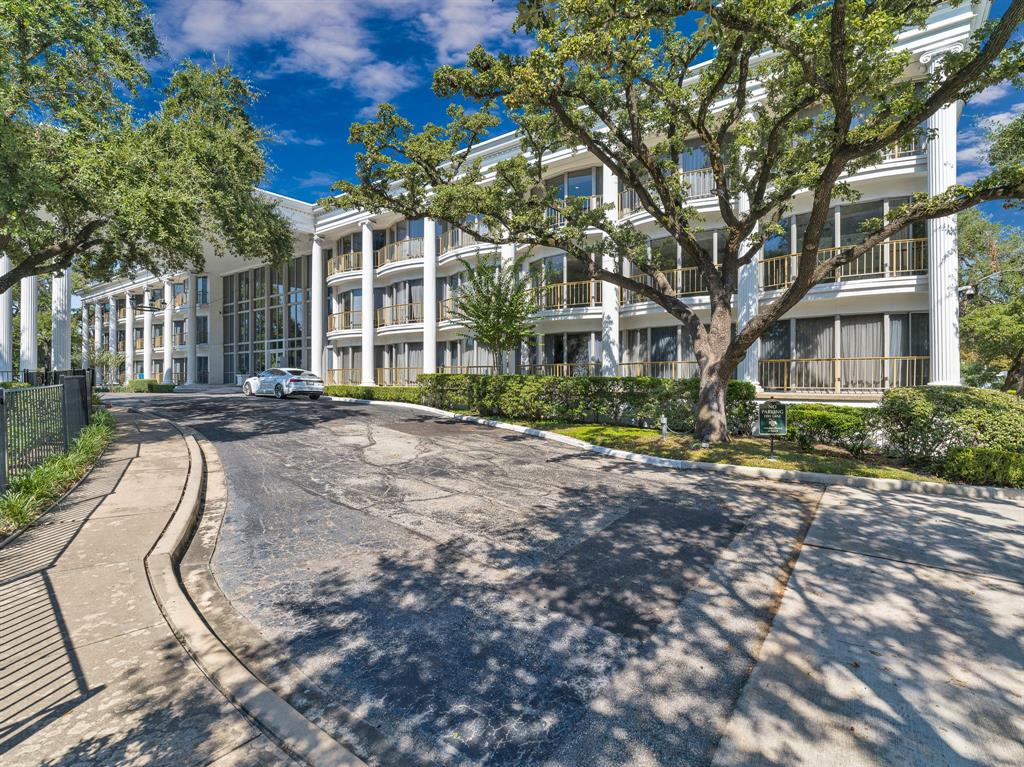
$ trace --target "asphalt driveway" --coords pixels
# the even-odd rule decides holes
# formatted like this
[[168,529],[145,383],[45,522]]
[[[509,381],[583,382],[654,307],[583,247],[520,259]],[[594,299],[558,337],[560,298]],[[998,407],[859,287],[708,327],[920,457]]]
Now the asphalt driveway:
[[[362,721],[382,736],[379,742],[346,732],[344,737],[369,761],[456,765],[708,764],[762,642],[799,545],[821,493],[813,487],[748,481],[650,468],[590,455],[564,446],[489,428],[436,419],[402,408],[193,395],[137,397],[134,402],[199,430],[215,444],[225,468],[230,501],[213,563],[215,575],[229,601],[313,683],[331,708]],[[309,714],[328,726],[336,719],[321,706]]]

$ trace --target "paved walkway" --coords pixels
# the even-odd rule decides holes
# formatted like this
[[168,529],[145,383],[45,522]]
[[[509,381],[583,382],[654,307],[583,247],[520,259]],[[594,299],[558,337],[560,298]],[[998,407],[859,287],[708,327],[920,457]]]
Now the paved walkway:
[[288,763],[288,759],[217,691],[176,641],[153,599],[143,561],[177,506],[189,467],[186,442],[167,422],[136,414],[120,413],[116,440],[87,479],[30,529],[0,549],[0,762],[7,767],[26,765],[263,765]]
[[834,488],[824,496],[771,630],[714,759],[719,767],[738,765],[1024,765],[1024,504],[1018,501],[984,501]]

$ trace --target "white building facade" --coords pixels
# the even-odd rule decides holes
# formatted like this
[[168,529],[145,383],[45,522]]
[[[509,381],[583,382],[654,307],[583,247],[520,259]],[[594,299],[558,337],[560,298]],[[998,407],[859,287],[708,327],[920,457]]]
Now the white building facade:
[[[450,318],[453,296],[464,277],[462,262],[488,254],[514,259],[516,247],[484,245],[443,222],[320,207],[269,193],[293,224],[296,249],[289,263],[276,268],[235,257],[209,257],[204,274],[140,275],[91,287],[83,296],[83,345],[125,353],[124,378],[150,377],[185,384],[231,384],[268,367],[293,366],[313,369],[331,383],[386,385],[414,383],[419,373],[492,371],[494,361]],[[871,400],[887,388],[928,383],[959,384],[956,221],[951,217],[908,228],[818,286],[751,348],[736,374],[776,397]],[[538,247],[528,254],[540,301],[535,338],[516,354],[516,371],[561,375],[645,375],[689,378],[697,371],[686,332],[662,308],[609,284],[589,280],[582,266],[558,251]],[[955,183],[959,105],[950,104],[928,121],[928,136],[893,147],[881,163],[849,179],[862,195],[855,203],[837,202],[821,245],[824,250],[861,240],[860,222],[880,216],[918,192],[939,193]],[[609,215],[632,223],[677,265],[668,275],[681,295],[706,317],[708,305],[700,274],[611,172],[586,151],[568,149],[548,157],[549,180],[565,194],[613,206]],[[788,284],[794,273],[811,192],[796,195],[787,235],[767,241],[756,262],[742,273],[734,313],[740,326]],[[966,40],[988,12],[986,4],[940,10],[925,30],[907,31],[901,43],[913,51],[921,77]],[[702,148],[695,144],[681,167],[706,226],[699,239],[709,252],[717,253],[721,222]],[[520,151],[512,134],[490,140],[476,149],[485,167]],[[54,300],[54,339],[61,322]]]

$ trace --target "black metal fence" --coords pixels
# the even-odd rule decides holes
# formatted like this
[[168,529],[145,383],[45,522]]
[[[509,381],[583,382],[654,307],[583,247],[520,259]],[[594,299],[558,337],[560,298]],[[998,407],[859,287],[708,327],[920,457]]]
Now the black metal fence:
[[52,456],[65,453],[90,418],[90,388],[85,376],[64,375],[59,384],[24,388],[0,389],[0,489],[6,488],[9,478],[33,468]]
[[87,379],[89,386],[95,386],[95,369],[90,368],[88,369],[50,370],[43,369],[41,370],[26,370],[22,371],[22,380],[27,383],[33,386],[41,386],[59,384],[66,376],[81,376]]

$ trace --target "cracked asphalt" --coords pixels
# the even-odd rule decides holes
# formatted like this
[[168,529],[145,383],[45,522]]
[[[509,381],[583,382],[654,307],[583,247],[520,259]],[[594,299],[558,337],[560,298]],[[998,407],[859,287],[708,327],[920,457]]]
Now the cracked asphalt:
[[[487,427],[451,422],[396,407],[194,394],[120,398],[199,430],[216,446],[228,483],[228,506],[213,562],[214,575],[232,606],[314,684],[328,704],[374,728],[388,745],[386,757],[374,742],[339,732],[371,763],[462,765],[708,764],[753,664],[821,492],[812,487],[650,468]],[[307,713],[327,727],[335,720],[320,707]]]

